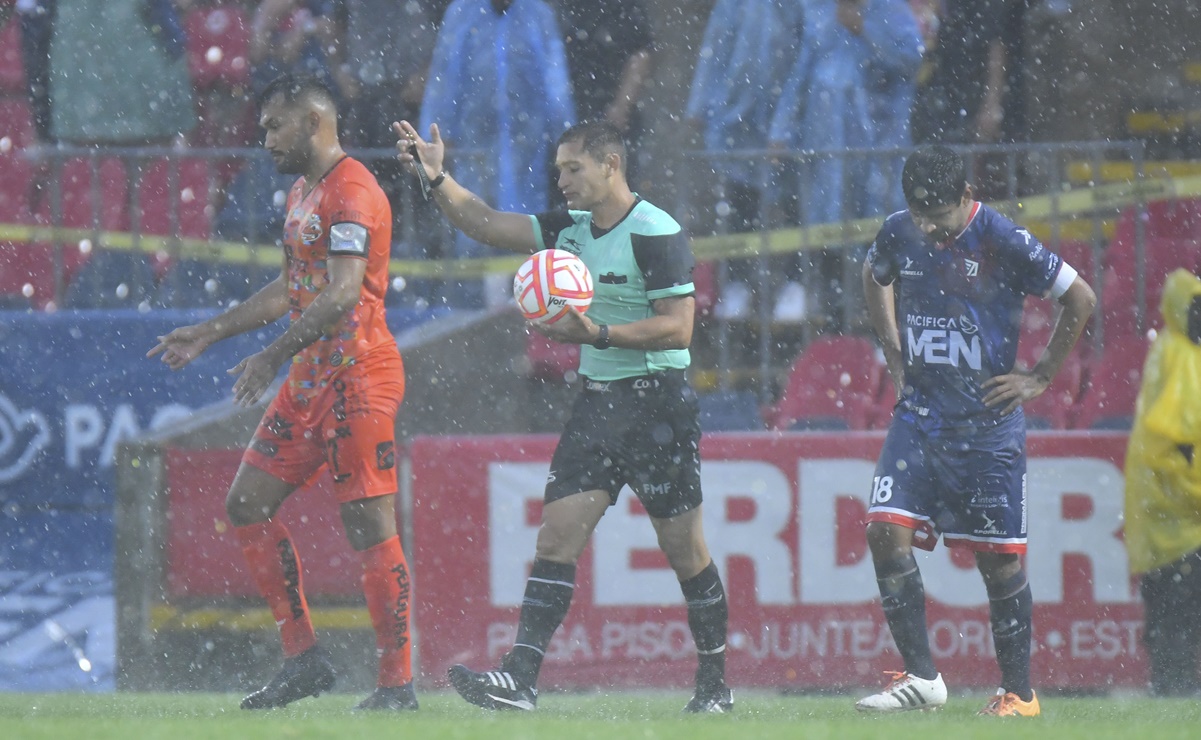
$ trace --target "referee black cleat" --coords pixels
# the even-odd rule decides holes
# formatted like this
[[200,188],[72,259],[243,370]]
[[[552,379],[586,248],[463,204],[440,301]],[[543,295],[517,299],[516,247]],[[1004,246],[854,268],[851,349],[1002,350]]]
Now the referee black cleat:
[[734,703],[732,690],[723,685],[716,690],[709,690],[703,691],[698,688],[695,694],[682,711],[686,713],[732,713]]
[[507,671],[492,671],[481,673],[474,672],[459,664],[450,668],[448,673],[450,682],[463,699],[472,704],[486,709],[531,711],[535,709],[537,698],[537,691],[534,687],[526,686]]
[[333,667],[324,650],[315,646],[296,656],[285,659],[283,667],[275,677],[263,688],[245,697],[241,703],[241,708],[247,710],[257,710],[283,707],[292,702],[327,691],[333,686],[336,678]]
[[419,709],[419,703],[412,682],[401,686],[387,687],[377,687],[374,692],[356,706],[353,711],[413,711]]

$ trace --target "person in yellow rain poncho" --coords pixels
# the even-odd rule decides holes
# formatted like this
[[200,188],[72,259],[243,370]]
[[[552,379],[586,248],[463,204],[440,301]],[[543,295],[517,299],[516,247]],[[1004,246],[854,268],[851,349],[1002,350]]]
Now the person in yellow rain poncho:
[[1141,575],[1141,590],[1145,605],[1144,643],[1149,654],[1151,693],[1163,696],[1198,694],[1198,648],[1201,643],[1201,495],[1201,379],[1201,279],[1182,268],[1167,277],[1161,307],[1166,325],[1155,341],[1147,358],[1126,459],[1125,538],[1132,572]]

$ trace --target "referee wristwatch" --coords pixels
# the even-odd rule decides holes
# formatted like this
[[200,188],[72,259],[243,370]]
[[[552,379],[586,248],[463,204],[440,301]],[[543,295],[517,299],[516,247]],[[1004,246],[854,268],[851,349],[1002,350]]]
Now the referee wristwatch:
[[609,348],[611,346],[610,333],[610,329],[609,325],[603,324],[597,324],[598,330],[597,338],[592,342],[592,346],[597,349],[602,350]]

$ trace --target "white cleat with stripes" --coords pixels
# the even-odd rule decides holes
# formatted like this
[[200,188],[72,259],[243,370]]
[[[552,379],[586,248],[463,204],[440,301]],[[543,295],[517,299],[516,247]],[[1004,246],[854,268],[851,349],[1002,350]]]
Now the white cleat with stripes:
[[936,710],[945,705],[947,700],[947,689],[940,674],[933,679],[924,679],[902,672],[890,672],[893,681],[882,691],[859,700],[855,706],[857,710],[864,712],[897,712],[915,710]]
[[479,673],[474,672],[459,663],[448,670],[450,682],[463,699],[474,705],[487,709],[500,710],[506,709],[528,711],[534,710],[537,702],[537,690],[533,687],[526,686],[515,679],[513,675],[506,671],[490,671]]

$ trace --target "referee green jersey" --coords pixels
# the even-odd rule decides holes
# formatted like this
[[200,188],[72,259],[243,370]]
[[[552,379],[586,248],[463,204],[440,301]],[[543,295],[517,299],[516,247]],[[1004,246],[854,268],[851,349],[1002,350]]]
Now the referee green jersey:
[[[591,211],[559,210],[531,216],[541,248],[558,248],[580,256],[591,272],[595,294],[586,315],[596,323],[615,325],[631,323],[654,315],[652,300],[694,294],[692,275],[695,262],[688,243],[678,223],[664,211],[639,197],[628,214],[609,230],[602,230],[593,224]],[[581,350],[580,374],[593,380],[608,381],[646,375],[667,370],[687,368],[691,362],[688,349],[642,350],[611,347],[601,351],[585,343]]]

